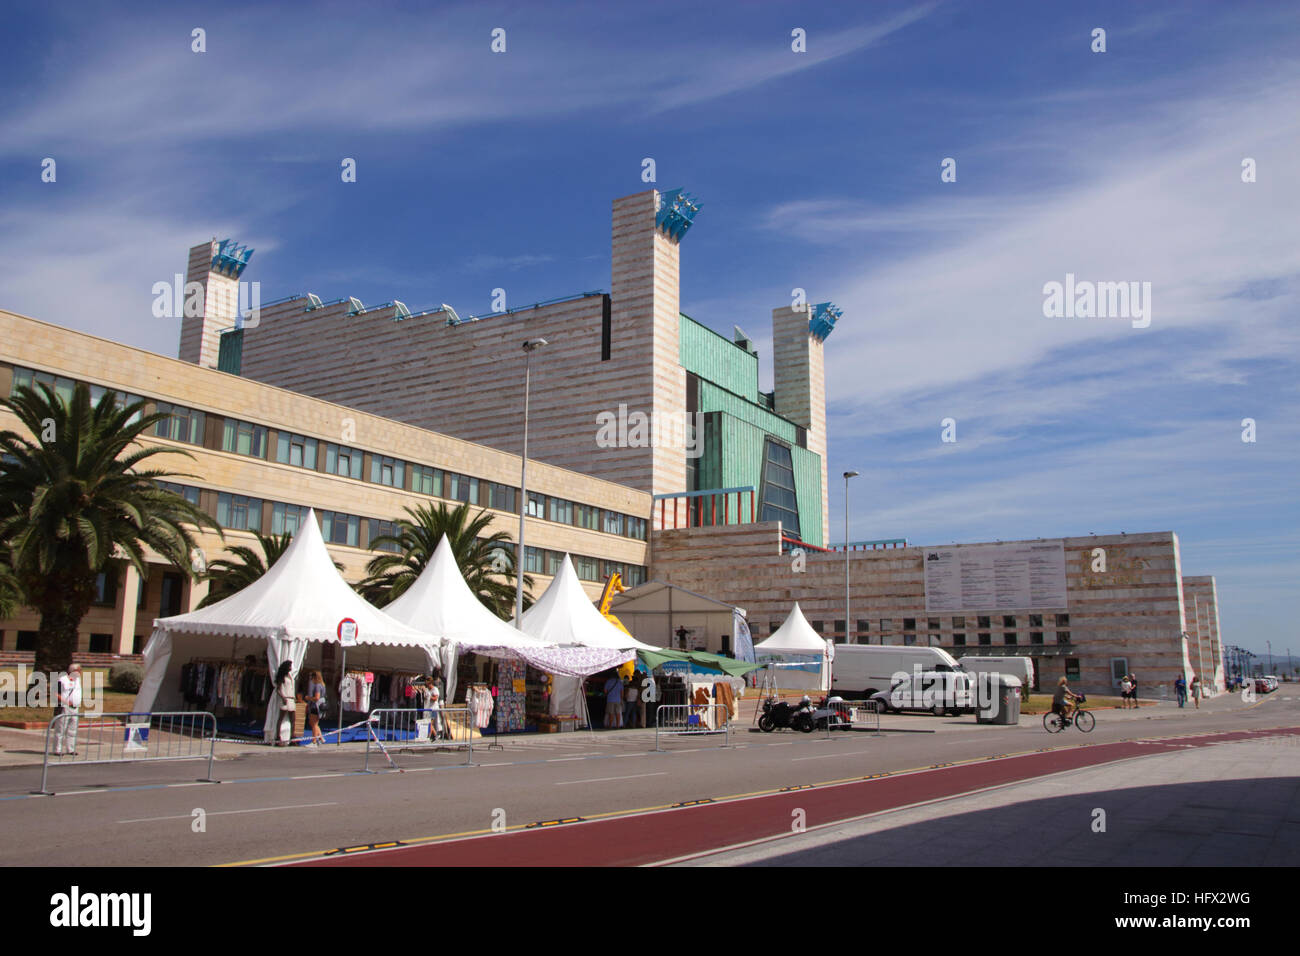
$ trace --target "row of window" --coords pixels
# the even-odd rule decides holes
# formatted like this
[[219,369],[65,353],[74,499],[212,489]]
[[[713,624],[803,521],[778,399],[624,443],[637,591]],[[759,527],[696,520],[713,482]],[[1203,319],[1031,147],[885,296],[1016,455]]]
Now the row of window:
[[[14,367],[11,389],[11,396],[21,387],[35,388],[37,383],[46,383],[65,404],[71,401],[77,382],[73,379],[21,367]],[[123,392],[117,392],[115,405],[119,408],[142,401],[140,396]],[[91,385],[89,389],[92,405],[97,404],[108,390],[102,386]],[[133,423],[139,419],[138,413],[129,420]]]
[[[360,548],[362,520],[369,522],[368,542],[373,542],[382,536],[397,536],[401,530],[395,522],[318,509],[322,536],[327,543]],[[217,495],[216,521],[224,529],[263,532],[263,499],[220,491]],[[581,580],[600,581],[616,570],[629,587],[646,582],[645,567],[580,555],[571,555],[575,570]],[[276,535],[296,533],[308,516],[309,507],[272,501],[270,533]],[[557,574],[564,552],[525,546],[524,573]],[[160,484],[198,505],[199,489],[164,481]],[[391,542],[375,548],[396,553],[400,549]],[[513,555],[514,544],[502,546]]]
[[[369,473],[364,480],[423,495],[468,503],[504,512],[519,513],[516,487],[373,453]],[[647,520],[551,496],[530,494],[527,515],[606,533],[646,540]],[[324,443],[324,471],[329,474],[363,481],[364,454],[363,450],[287,432],[277,432],[274,455],[276,462],[317,471],[319,446]],[[156,436],[194,444],[204,443],[204,417],[203,412],[159,401],[158,409],[171,417],[155,426]],[[221,450],[266,459],[269,428],[233,419],[225,419]]]
[[[364,452],[360,449],[278,430],[273,451],[269,446],[269,427],[227,417],[223,423],[220,450],[317,471],[320,447],[323,443],[325,473],[484,507],[501,512],[518,513],[518,488],[374,453],[369,474],[363,478]],[[529,494],[529,516],[646,541],[647,520],[551,496]],[[156,410],[166,416],[155,425],[154,436],[190,444],[205,445],[206,417],[203,411],[159,400]],[[47,382],[64,401],[69,401],[77,384],[74,379],[14,366],[13,391],[24,385],[33,387],[35,382]],[[140,396],[119,392],[118,406],[142,400]],[[107,389],[91,385],[91,398],[96,401]]]
[[[955,636],[965,636],[955,633],[967,629],[966,616],[955,616],[950,619]],[[1029,614],[1028,625],[1032,630],[1044,628],[1044,614]],[[1070,624],[1070,614],[1057,612],[1054,616],[1056,628],[1068,628]],[[901,618],[903,633],[917,631],[918,618]],[[942,618],[931,617],[926,619],[927,631],[936,632],[942,630]],[[856,630],[858,634],[871,633],[871,621],[867,619],[856,619]],[[1001,615],[1003,627],[1009,629],[1017,629],[1017,615]],[[894,631],[894,619],[879,619],[879,632],[890,633]],[[975,616],[977,630],[991,628],[991,616]],[[845,634],[845,619],[834,619],[833,633]],[[813,620],[809,623],[817,633],[825,633],[825,620]],[[780,622],[769,622],[773,633],[780,626]],[[1015,643],[1015,634],[1008,635],[1007,643]]]

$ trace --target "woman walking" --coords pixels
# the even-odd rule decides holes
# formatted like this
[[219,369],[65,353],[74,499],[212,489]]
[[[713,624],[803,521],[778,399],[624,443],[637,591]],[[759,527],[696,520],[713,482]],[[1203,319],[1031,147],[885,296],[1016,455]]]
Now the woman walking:
[[311,746],[318,747],[325,742],[319,725],[325,709],[325,696],[326,690],[321,672],[313,669],[310,673],[307,694],[308,705],[307,720],[312,732],[312,739]]
[[279,720],[275,746],[284,747],[291,744],[293,718],[296,707],[294,680],[291,675],[292,665],[290,661],[282,661],[275,675],[275,699],[278,704]]

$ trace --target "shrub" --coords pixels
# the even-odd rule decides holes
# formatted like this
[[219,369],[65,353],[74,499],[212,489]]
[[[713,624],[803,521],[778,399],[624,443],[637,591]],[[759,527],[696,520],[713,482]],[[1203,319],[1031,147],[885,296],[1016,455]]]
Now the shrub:
[[138,693],[144,674],[143,670],[140,666],[133,664],[119,664],[112,667],[109,673],[109,687],[112,691],[124,693]]

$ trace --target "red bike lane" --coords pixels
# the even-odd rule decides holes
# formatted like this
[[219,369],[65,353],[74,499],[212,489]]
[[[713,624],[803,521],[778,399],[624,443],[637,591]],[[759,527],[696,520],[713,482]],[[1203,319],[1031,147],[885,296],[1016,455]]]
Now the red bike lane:
[[849,783],[807,787],[769,794],[617,816],[599,820],[543,825],[501,833],[361,853],[345,851],[290,866],[629,866],[651,864],[790,833],[795,812],[801,810],[808,828],[1047,775],[1142,756],[1280,734],[1300,736],[1300,727],[1280,730],[1223,732],[1172,738],[1087,745],[888,774]]

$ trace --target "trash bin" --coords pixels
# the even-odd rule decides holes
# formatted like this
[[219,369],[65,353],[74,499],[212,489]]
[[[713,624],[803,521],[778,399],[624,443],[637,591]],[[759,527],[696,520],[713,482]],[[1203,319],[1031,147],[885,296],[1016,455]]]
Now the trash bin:
[[1020,713],[1022,682],[1014,676],[999,674],[990,675],[989,688],[992,697],[991,701],[977,700],[977,723],[1000,725],[1018,725]]

